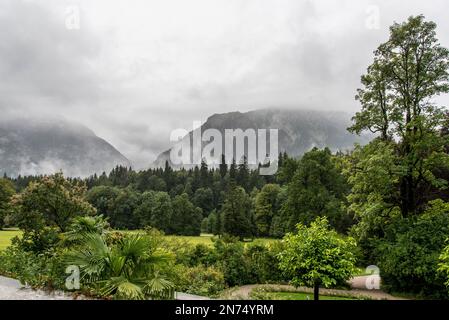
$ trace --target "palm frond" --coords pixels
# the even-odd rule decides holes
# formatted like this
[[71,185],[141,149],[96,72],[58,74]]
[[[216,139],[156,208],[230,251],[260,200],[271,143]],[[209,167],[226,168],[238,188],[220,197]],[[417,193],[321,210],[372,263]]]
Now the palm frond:
[[120,246],[120,254],[128,259],[130,259],[135,262],[140,258],[143,258],[147,256],[150,244],[148,240],[145,236],[138,234],[131,234],[122,239]]
[[82,278],[90,282],[98,280],[105,272],[108,268],[110,257],[110,250],[101,236],[97,234],[90,233],[83,236],[82,243],[82,248],[72,250],[65,254],[64,259],[65,264],[78,266],[80,269]]
[[153,278],[147,281],[143,289],[145,294],[155,299],[174,299],[174,289],[175,287],[173,283],[163,278],[156,272]]
[[101,292],[105,295],[114,295],[114,298],[118,299],[129,300],[141,300],[145,298],[142,288],[139,284],[131,282],[130,280],[125,277],[122,276],[118,277],[111,277],[110,279],[101,282],[102,286]]

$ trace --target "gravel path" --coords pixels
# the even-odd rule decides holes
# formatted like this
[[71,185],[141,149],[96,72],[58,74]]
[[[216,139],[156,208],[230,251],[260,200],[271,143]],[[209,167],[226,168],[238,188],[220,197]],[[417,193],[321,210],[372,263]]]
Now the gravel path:
[[[405,300],[405,299],[393,296],[380,290],[369,290],[365,287],[369,276],[361,276],[352,278],[349,282],[351,286],[351,290],[324,289],[324,288],[320,289],[320,294],[346,297],[347,296],[356,297],[361,299],[382,300]],[[313,289],[304,287],[295,288],[295,287],[288,285],[261,285],[256,284],[254,285],[248,285],[239,287],[231,290],[222,297],[225,299],[242,299],[246,300],[250,298],[251,291],[257,288],[265,288],[269,290],[278,291],[298,292],[313,293]]]

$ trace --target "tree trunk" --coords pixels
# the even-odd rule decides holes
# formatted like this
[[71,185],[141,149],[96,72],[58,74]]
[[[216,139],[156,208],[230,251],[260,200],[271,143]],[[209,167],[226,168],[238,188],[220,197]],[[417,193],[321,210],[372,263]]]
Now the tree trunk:
[[317,283],[315,283],[314,288],[314,301],[318,301],[319,299],[319,284]]

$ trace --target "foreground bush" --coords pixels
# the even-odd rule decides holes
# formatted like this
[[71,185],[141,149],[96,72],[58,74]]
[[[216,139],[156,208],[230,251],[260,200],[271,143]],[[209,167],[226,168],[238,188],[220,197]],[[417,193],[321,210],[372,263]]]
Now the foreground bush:
[[0,274],[18,279],[23,285],[28,285],[34,288],[63,289],[66,276],[64,272],[64,267],[60,257],[60,254],[56,252],[50,252],[37,254],[31,251],[26,251],[16,244],[15,244],[0,252]]
[[423,215],[403,220],[391,227],[388,233],[390,237],[379,242],[378,249],[379,263],[382,279],[383,287],[389,291],[396,292],[405,292],[435,298],[449,298],[444,284],[445,280],[444,275],[438,272],[439,257],[445,245],[445,241],[449,236],[449,204],[438,200],[431,203],[429,207]]
[[177,290],[183,292],[202,296],[217,297],[226,287],[223,273],[215,267],[206,267],[202,265],[194,267],[186,267],[181,265],[177,270],[179,278],[178,283]]
[[111,296],[116,299],[171,299],[174,295],[174,285],[160,274],[160,266],[171,258],[165,253],[160,252],[156,242],[148,235],[134,234],[128,234],[115,245],[108,245],[103,236],[93,233],[84,235],[79,247],[73,249],[65,255],[64,261],[67,266],[72,265],[80,268],[82,286],[92,289],[102,296]]

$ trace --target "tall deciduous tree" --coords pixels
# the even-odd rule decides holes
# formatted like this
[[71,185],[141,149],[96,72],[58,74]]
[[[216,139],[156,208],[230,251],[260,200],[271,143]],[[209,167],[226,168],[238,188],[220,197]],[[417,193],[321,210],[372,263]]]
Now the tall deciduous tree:
[[224,233],[235,236],[238,236],[241,240],[245,237],[253,235],[253,228],[251,214],[252,214],[251,207],[251,202],[250,198],[243,188],[232,183],[231,184],[222,208],[223,224],[223,229]]
[[423,16],[411,17],[402,24],[396,23],[391,27],[389,40],[379,46],[375,53],[374,63],[368,68],[368,73],[362,77],[363,88],[359,90],[358,97],[362,105],[362,109],[353,119],[353,125],[349,130],[358,133],[367,130],[380,133],[380,139],[391,142],[394,146],[397,157],[396,162],[401,166],[397,174],[399,179],[398,186],[398,200],[401,212],[404,217],[418,213],[423,202],[420,192],[421,184],[431,184],[435,186],[448,183],[435,178],[432,169],[435,163],[445,164],[449,163],[448,157],[443,148],[446,137],[442,137],[438,130],[444,123],[444,114],[441,108],[432,103],[434,97],[449,92],[449,51],[440,45],[436,36],[436,23],[425,20]]
[[140,203],[136,210],[135,214],[140,218],[140,227],[151,226],[166,233],[170,231],[170,226],[172,219],[173,210],[170,196],[165,192],[146,192],[142,194]]
[[299,163],[298,168],[292,180],[288,186],[288,197],[282,209],[286,214],[288,228],[291,232],[299,222],[307,224],[311,222],[318,216],[326,216],[334,227],[338,228],[339,231],[345,231],[349,225],[345,216],[346,215],[345,204],[348,187],[345,179],[337,167],[329,149],[319,150],[315,148],[311,151],[305,154]]
[[262,189],[255,197],[254,204],[255,219],[255,223],[257,228],[258,235],[265,237],[269,235],[271,228],[273,217],[276,215],[279,208],[277,200],[280,189],[279,185],[271,184],[266,184]]
[[173,233],[181,235],[195,236],[199,236],[201,232],[201,224],[203,217],[201,208],[195,207],[190,201],[188,195],[184,193],[184,194],[175,197],[172,202],[173,211],[171,227]]

